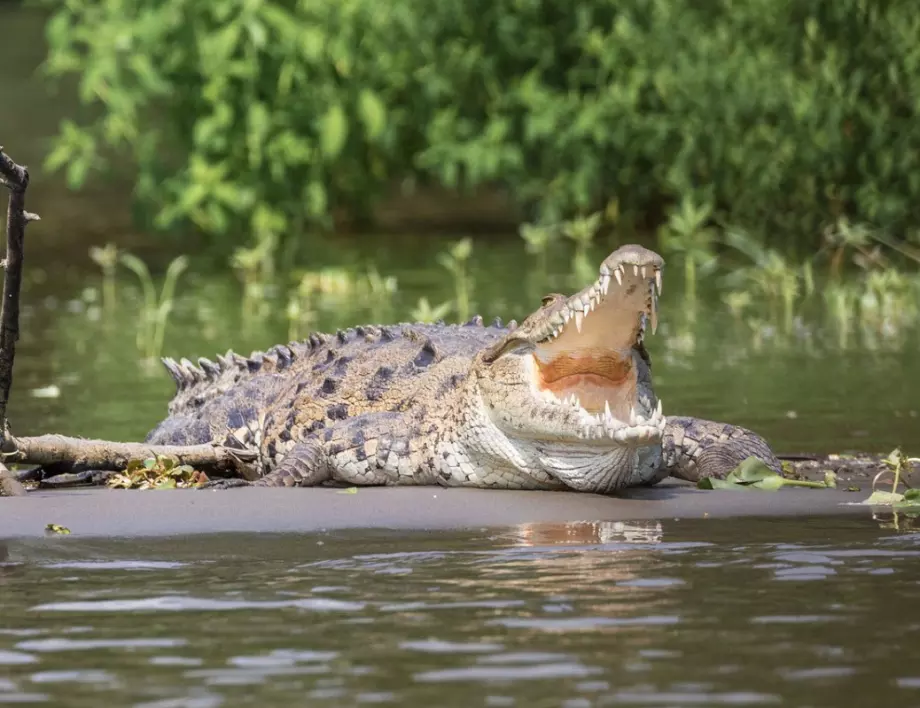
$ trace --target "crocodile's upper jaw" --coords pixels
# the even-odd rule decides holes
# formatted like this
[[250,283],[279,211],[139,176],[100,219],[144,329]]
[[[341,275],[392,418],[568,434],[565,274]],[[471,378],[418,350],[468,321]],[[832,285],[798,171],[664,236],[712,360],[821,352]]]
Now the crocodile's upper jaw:
[[484,353],[479,381],[481,394],[493,423],[509,437],[536,442],[544,449],[555,447],[555,453],[568,455],[577,450],[594,450],[596,454],[624,448],[633,449],[660,444],[666,422],[659,402],[652,389],[649,371],[640,351],[647,325],[655,330],[663,260],[657,254],[639,246],[624,246],[609,256],[601,266],[597,281],[573,296],[552,295],[544,299],[543,306],[503,340]]

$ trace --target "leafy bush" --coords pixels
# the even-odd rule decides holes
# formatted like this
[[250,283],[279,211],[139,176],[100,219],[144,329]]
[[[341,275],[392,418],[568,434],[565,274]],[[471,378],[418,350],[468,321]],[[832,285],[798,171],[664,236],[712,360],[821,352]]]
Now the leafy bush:
[[909,0],[874,3],[869,0],[722,0],[705,4],[682,0],[607,0],[570,4],[531,0],[224,0],[71,0],[56,7],[47,27],[50,51],[46,67],[52,75],[79,74],[81,100],[101,108],[88,123],[64,122],[49,161],[78,186],[111,155],[126,151],[137,165],[137,196],[156,210],[161,227],[189,221],[207,233],[249,232],[259,240],[325,222],[336,207],[365,215],[385,186],[399,180],[435,181],[450,187],[501,185],[540,222],[553,221],[601,208],[624,224],[656,225],[668,207],[684,199],[715,207],[714,216],[773,239],[818,234],[818,227],[843,215],[906,235],[920,205],[920,15]]

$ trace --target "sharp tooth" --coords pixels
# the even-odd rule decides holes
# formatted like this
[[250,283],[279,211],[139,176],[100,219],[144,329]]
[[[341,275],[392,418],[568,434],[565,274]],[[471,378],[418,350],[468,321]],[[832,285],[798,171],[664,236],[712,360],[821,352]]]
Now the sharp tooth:
[[641,266],[639,270],[643,279],[646,279],[647,275],[646,270],[646,266]]
[[638,423],[635,407],[631,405],[629,419],[630,426],[636,426]]
[[657,299],[653,297],[652,301],[650,317],[651,315],[651,329],[653,336],[656,332],[658,323],[657,310]]
[[623,280],[623,272],[622,267],[618,266],[614,271],[614,274],[619,285],[622,286]]
[[610,275],[602,275],[600,282],[600,287],[602,294],[606,295],[608,291],[610,283]]
[[639,266],[634,264],[633,266],[634,270],[634,275],[637,276],[639,275]]
[[659,399],[657,405],[656,412],[659,417],[663,415],[662,399]]
[[660,295],[662,291],[662,275],[660,269],[655,269],[655,281],[658,293]]
[[576,311],[575,315],[576,329],[580,334],[582,329],[584,318],[584,314],[580,311]]
[[563,310],[562,315],[564,324],[565,323],[567,323],[571,316],[571,313],[566,309],[567,310]]

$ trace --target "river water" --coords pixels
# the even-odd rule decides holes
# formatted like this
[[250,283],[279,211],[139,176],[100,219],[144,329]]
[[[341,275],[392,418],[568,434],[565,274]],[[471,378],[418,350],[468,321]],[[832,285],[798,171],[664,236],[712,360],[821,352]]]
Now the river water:
[[[428,706],[780,705],[799,706],[920,706],[920,618],[911,605],[920,587],[920,538],[900,521],[898,530],[868,514],[843,517],[636,522],[625,524],[602,519],[573,524],[423,533],[388,531],[182,538],[10,540],[0,552],[0,702],[80,706],[356,705],[370,703]],[[900,444],[917,454],[920,377],[916,332],[853,338],[846,348],[805,311],[790,334],[769,320],[752,327],[732,319],[704,281],[704,299],[692,323],[679,280],[666,276],[661,332],[648,342],[665,411],[729,420],[756,428],[782,451],[888,450]],[[23,319],[11,413],[15,431],[138,440],[162,417],[173,387],[162,369],[141,365],[136,339],[142,316],[140,288],[129,272],[119,272],[113,304],[103,307],[103,280],[86,252],[111,240],[148,258],[159,281],[167,261],[181,251],[132,230],[124,185],[99,186],[74,196],[38,167],[28,196],[44,220],[30,226]],[[293,259],[299,268],[338,267],[360,276],[370,265],[399,282],[392,297],[329,293],[317,302],[313,328],[328,330],[359,323],[406,320],[420,296],[435,304],[451,299],[453,285],[435,260],[450,239],[409,235],[396,238],[343,237],[305,250]],[[217,259],[198,255],[181,278],[162,353],[193,358],[269,346],[292,336],[283,297],[268,300],[265,315],[244,319],[239,282],[225,270],[226,252]],[[18,101],[0,100],[0,137],[14,157],[37,165],[67,100],[48,96],[31,74],[42,54],[37,16],[1,6],[0,19],[7,41],[0,46],[0,89]],[[535,274],[517,239],[477,239],[470,267],[474,308],[487,317],[525,317],[544,292],[581,287],[568,277],[571,253],[563,246],[552,253],[547,274]],[[598,259],[616,245],[604,240],[594,251]]]
[[920,582],[920,534],[897,533],[861,516],[773,521],[763,519],[545,525],[435,533],[364,532],[126,540],[59,539],[10,542],[8,562],[0,567],[4,619],[0,625],[0,702],[80,706],[200,707],[249,705],[562,706],[773,706],[920,706],[920,618],[913,607]]

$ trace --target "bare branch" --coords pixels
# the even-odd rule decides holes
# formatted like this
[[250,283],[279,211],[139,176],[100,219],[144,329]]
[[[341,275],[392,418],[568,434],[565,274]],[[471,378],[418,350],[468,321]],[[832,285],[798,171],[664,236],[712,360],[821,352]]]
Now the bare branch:
[[256,458],[255,452],[240,450],[209,443],[188,446],[150,445],[142,443],[127,443],[84,439],[51,434],[35,437],[7,438],[3,455],[5,462],[45,465],[67,464],[78,470],[100,470],[123,471],[130,461],[159,456],[173,457],[181,464],[187,464],[197,469],[217,471],[250,479],[255,479],[252,463]]
[[25,195],[30,179],[26,168],[15,163],[4,153],[0,145],[0,177],[3,183],[10,191],[6,228],[6,256],[3,261],[5,272],[2,303],[0,307],[0,439],[6,437],[8,428],[6,414],[13,378],[13,368],[16,342],[19,336],[19,320],[25,228],[26,222],[39,219],[37,215],[25,211]]

